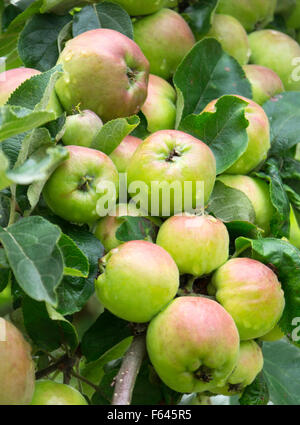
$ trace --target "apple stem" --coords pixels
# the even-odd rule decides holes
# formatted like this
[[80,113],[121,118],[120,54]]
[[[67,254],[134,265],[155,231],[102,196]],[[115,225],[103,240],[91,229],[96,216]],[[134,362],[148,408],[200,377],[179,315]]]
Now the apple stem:
[[121,367],[115,379],[115,384],[112,405],[128,405],[131,403],[132,395],[136,379],[142,363],[144,356],[146,352],[145,335],[144,334],[135,336],[127,352],[124,357]]

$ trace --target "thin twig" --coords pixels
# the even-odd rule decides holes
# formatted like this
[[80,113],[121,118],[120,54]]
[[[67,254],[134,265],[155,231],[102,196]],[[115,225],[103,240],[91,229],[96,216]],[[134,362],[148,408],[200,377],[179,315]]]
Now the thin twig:
[[146,351],[145,342],[145,335],[139,335],[135,336],[124,358],[120,369],[115,379],[115,386],[113,398],[112,405],[128,405],[131,403],[132,395],[136,379],[139,371]]
[[47,367],[46,368],[39,371],[37,371],[35,376],[37,380],[49,375],[50,374],[61,368],[68,359],[68,355],[64,355],[56,362]]

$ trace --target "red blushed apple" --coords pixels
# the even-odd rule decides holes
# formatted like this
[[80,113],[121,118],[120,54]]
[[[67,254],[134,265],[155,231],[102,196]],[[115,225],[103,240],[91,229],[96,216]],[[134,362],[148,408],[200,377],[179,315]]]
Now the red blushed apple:
[[119,173],[125,173],[130,160],[137,148],[142,142],[142,139],[129,135],[125,137],[123,141],[118,145],[110,155],[111,159],[115,165]]

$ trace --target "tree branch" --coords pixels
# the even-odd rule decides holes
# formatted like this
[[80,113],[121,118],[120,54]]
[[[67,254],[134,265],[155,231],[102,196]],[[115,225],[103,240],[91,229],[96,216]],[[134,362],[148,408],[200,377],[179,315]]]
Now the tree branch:
[[145,339],[145,335],[139,335],[135,336],[124,358],[120,369],[115,379],[115,386],[113,398],[112,405],[128,405],[131,403],[132,395],[136,379],[143,360],[144,356],[146,352]]

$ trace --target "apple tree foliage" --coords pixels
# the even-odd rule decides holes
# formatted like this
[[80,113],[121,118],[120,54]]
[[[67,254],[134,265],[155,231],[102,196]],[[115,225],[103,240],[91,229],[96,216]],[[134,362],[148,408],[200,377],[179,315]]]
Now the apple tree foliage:
[[[85,31],[97,28],[111,28],[133,39],[133,30],[130,17],[120,6],[105,1],[97,3],[73,1],[22,0],[14,4],[0,0],[0,57],[6,57],[6,70],[23,65],[37,69],[42,73],[25,82],[14,92],[5,106],[0,107],[0,292],[10,285],[13,297],[13,310],[11,314],[16,323],[21,319],[23,331],[32,343],[36,359],[37,376],[43,376],[43,371],[57,359],[67,356],[76,359],[81,375],[93,385],[82,382],[68,371],[71,384],[80,388],[91,404],[109,404],[113,395],[112,382],[137,329],[106,311],[99,310],[94,320],[82,329],[77,324],[94,293],[94,281],[99,272],[98,262],[104,253],[104,248],[86,226],[71,225],[53,214],[46,206],[41,196],[43,186],[56,167],[68,157],[68,151],[57,142],[65,121],[65,115],[58,116],[46,110],[52,88],[62,72],[61,66],[56,66],[57,59],[67,40]],[[288,337],[278,342],[263,344],[265,363],[263,371],[234,403],[247,404],[300,404],[300,342],[289,343],[293,330],[292,319],[300,316],[300,251],[287,242],[290,224],[288,220],[291,202],[300,218],[300,163],[293,158],[300,132],[300,102],[298,93],[288,92],[276,96],[262,106],[270,119],[272,147],[267,160],[254,174],[268,181],[274,210],[270,237],[263,238],[254,223],[255,215],[249,199],[241,192],[217,182],[206,210],[225,222],[231,237],[231,253],[245,254],[274,267],[284,288],[286,307],[279,325]],[[246,102],[230,95],[237,94],[251,99],[251,86],[239,64],[222,49],[215,39],[206,39],[196,43],[178,67],[173,79],[178,98],[176,127],[202,140],[210,146],[216,158],[218,175],[230,167],[246,149],[248,120],[244,117]],[[182,395],[167,388],[159,379],[149,361],[144,358],[133,393],[132,404],[183,404]],[[128,134],[141,136],[147,133],[144,115],[116,119],[106,123],[95,137],[92,147],[109,155]],[[217,1],[184,2],[180,10],[192,29],[203,35],[209,31],[211,15],[215,9]],[[141,218],[127,217],[118,228],[117,238],[124,241],[154,237],[158,228]],[[220,97],[214,113],[199,114],[211,100]]]

